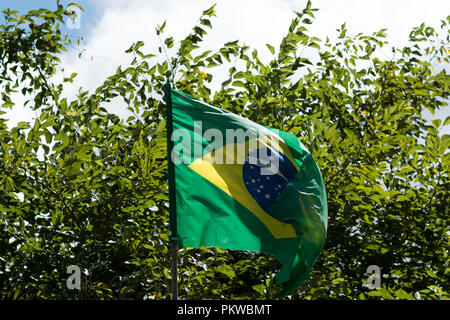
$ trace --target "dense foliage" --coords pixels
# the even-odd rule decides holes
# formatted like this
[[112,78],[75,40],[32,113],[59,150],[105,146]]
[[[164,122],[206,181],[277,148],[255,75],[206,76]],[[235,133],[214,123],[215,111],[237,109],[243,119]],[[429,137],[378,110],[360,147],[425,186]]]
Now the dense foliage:
[[[392,48],[390,57],[380,58],[379,48],[386,48],[385,29],[370,35],[348,34],[345,24],[339,28],[337,43],[310,36],[307,29],[317,10],[308,6],[294,18],[278,49],[267,44],[272,60],[263,64],[257,51],[237,41],[227,42],[218,50],[201,51],[200,45],[215,15],[214,7],[205,11],[190,34],[178,44],[173,38],[164,36],[165,23],[155,31],[162,41],[157,55],[142,52],[144,42],[136,42],[127,50],[132,60],[129,66],[121,67],[93,92],[80,89],[76,99],[69,101],[64,86],[74,80],[75,73],[58,82],[55,68],[62,67],[59,59],[71,42],[59,30],[68,12],[59,4],[56,11],[41,9],[22,15],[15,11],[3,10],[4,21],[0,27],[0,268],[0,299],[165,299],[170,297],[170,254],[168,249],[167,172],[163,87],[168,78],[178,90],[263,124],[296,134],[311,151],[323,174],[328,194],[329,226],[325,247],[311,274],[311,279],[289,298],[296,299],[448,299],[449,273],[449,135],[438,133],[450,120],[428,122],[422,116],[424,109],[434,111],[448,105],[450,77],[443,66],[449,62],[449,17],[442,21],[439,30],[422,24],[411,31],[408,47]],[[203,248],[180,250],[180,299],[227,298],[268,298],[274,291],[274,275],[280,266],[276,260],[265,254]],[[27,97],[27,105],[38,113],[34,123],[21,122],[10,130],[2,113],[14,105],[12,96],[17,90]],[[81,290],[68,290],[66,268],[77,264],[82,270]],[[381,289],[373,290],[365,285],[370,264],[381,267]],[[107,109],[113,99],[122,103],[133,115],[124,120]],[[216,67],[228,67],[228,75],[217,91],[211,88]]]

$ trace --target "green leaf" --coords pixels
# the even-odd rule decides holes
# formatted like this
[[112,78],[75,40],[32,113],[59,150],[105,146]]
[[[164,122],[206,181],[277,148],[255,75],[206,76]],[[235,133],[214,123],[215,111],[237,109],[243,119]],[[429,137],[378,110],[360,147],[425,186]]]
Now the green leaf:
[[402,289],[397,289],[394,294],[398,299],[407,300],[415,300],[413,296]]
[[337,278],[332,280],[332,284],[335,285],[345,282],[345,279],[343,278]]
[[22,156],[24,155],[25,147],[25,141],[23,140],[19,140],[21,141],[18,141],[16,146],[16,150],[18,154],[18,155]]
[[442,122],[442,120],[438,119],[434,119],[436,120],[432,120],[432,123],[435,128],[439,128]]
[[225,275],[229,278],[232,279],[236,277],[236,275],[232,267],[228,265],[221,265],[217,267],[216,270],[217,271]]
[[381,297],[388,300],[394,300],[394,298],[385,287],[382,287],[382,288],[370,291],[368,294],[369,296],[380,297]]
[[164,268],[163,272],[165,277],[167,278],[165,279],[170,279],[168,280],[172,279],[172,277],[170,273],[169,272],[168,268]]
[[6,102],[2,104],[1,107],[4,108],[12,108],[14,105],[14,103],[10,102]]
[[44,135],[45,134],[46,141],[49,145],[52,142],[53,136],[48,130],[45,130],[45,131]]
[[256,291],[262,296],[266,295],[265,294],[264,290],[267,288],[263,285],[253,285],[252,288]]
[[172,48],[174,43],[174,41],[173,37],[168,37],[170,38],[165,39],[164,43],[167,47],[168,48]]
[[241,81],[237,80],[237,81],[232,82],[232,85],[236,87],[246,88],[245,84]]
[[206,26],[212,29],[212,25],[210,21],[211,20],[205,19],[201,19],[200,22],[201,24]]
[[318,50],[320,50],[320,45],[314,42],[312,42],[308,44],[309,47],[314,48]]
[[208,9],[204,11],[203,10],[203,15],[210,16],[215,16],[215,11],[214,9],[217,4],[214,4],[213,6]]
[[272,55],[275,54],[275,50],[274,47],[269,44],[266,44],[267,48],[268,48]]
[[445,126],[449,124],[450,122],[450,116],[447,116],[443,124],[443,126]]
[[433,278],[437,278],[436,272],[435,274],[433,271],[432,271],[428,269],[427,268],[426,272],[429,276]]
[[22,121],[18,123],[17,126],[18,128],[23,129],[27,129],[31,127],[29,123],[24,121]]

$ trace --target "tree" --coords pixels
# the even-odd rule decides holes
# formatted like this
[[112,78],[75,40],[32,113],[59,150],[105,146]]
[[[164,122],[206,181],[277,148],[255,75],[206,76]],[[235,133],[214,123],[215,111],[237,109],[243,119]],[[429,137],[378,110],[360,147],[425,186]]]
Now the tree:
[[[214,7],[204,11],[197,24],[176,49],[173,37],[163,38],[165,23],[155,31],[162,38],[159,53],[166,58],[162,63],[151,62],[155,55],[142,52],[143,41],[134,42],[127,51],[133,59],[128,67],[121,67],[93,92],[81,90],[74,101],[68,101],[63,85],[74,80],[75,73],[56,83],[55,68],[60,65],[59,57],[70,43],[58,28],[68,13],[59,3],[55,11],[43,9],[19,15],[17,11],[5,10],[0,32],[0,80],[2,99],[0,116],[15,104],[10,95],[19,89],[28,99],[27,105],[39,114],[33,123],[21,122],[9,130],[5,118],[0,118],[0,288],[2,299],[56,299],[67,298],[102,299],[163,299],[169,297],[168,200],[163,85],[169,79],[178,90],[263,124],[296,134],[312,153],[323,174],[328,194],[329,226],[325,247],[311,274],[311,279],[289,298],[316,299],[448,299],[449,181],[449,135],[439,135],[439,131],[450,120],[427,122],[421,115],[425,108],[432,112],[447,105],[450,81],[446,70],[433,71],[433,63],[448,63],[450,17],[442,20],[439,31],[423,24],[410,32],[410,46],[392,49],[392,58],[382,59],[377,56],[378,49],[386,46],[384,30],[368,35],[349,35],[344,23],[338,31],[339,37],[336,43],[310,36],[307,29],[317,10],[309,4],[295,16],[278,49],[266,45],[273,58],[267,65],[261,61],[257,51],[236,41],[227,42],[219,50],[199,52],[201,42],[215,15]],[[269,255],[212,248],[180,250],[180,297],[185,298],[268,298],[274,291],[273,276],[280,264]],[[81,290],[73,291],[66,288],[67,268],[72,264],[82,269]],[[133,115],[124,120],[108,111],[108,103],[118,96]],[[372,290],[365,286],[370,264],[381,268],[381,290]],[[215,66],[229,66],[229,75],[218,90],[210,89]],[[316,61],[301,54],[305,48],[316,55]]]

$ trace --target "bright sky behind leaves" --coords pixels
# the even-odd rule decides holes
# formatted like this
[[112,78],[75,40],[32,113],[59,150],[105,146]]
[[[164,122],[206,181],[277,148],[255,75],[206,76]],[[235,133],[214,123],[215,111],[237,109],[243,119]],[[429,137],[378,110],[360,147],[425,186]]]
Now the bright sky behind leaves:
[[[80,85],[85,89],[94,89],[120,65],[127,65],[131,59],[124,52],[134,41],[143,40],[146,44],[144,53],[157,53],[159,41],[155,34],[155,26],[167,20],[166,35],[173,36],[177,42],[185,37],[196,23],[202,11],[216,3],[217,18],[212,20],[213,28],[205,39],[203,49],[214,49],[226,42],[239,39],[247,45],[257,48],[263,57],[269,57],[269,53],[265,45],[267,42],[277,48],[281,39],[285,34],[294,15],[293,11],[301,11],[306,5],[307,0],[228,0],[224,1],[198,0],[87,0],[73,1],[61,0],[62,5],[67,5],[71,2],[77,2],[85,9],[81,16],[80,29],[70,29],[66,26],[61,26],[62,31],[67,33],[74,41],[80,36],[84,37],[79,47],[74,46],[62,60],[66,75],[76,72],[78,76],[74,84],[72,96]],[[309,27],[310,35],[325,39],[328,35],[332,40],[337,34],[336,29],[345,21],[350,34],[362,33],[370,34],[383,28],[387,28],[388,40],[394,46],[406,45],[409,33],[414,26],[418,26],[423,22],[436,28],[440,27],[440,21],[450,14],[450,1],[442,0],[375,0],[371,1],[351,0],[312,0],[312,8],[319,8],[314,23]],[[23,12],[43,7],[51,9],[56,8],[56,1],[44,0],[37,1],[27,0],[0,0],[0,9],[9,8]],[[8,112],[9,127],[23,120],[31,121],[35,114],[22,106],[24,97],[16,97],[17,106]],[[449,106],[430,117],[445,119],[449,114]],[[449,65],[435,66],[438,70],[444,68],[450,71]],[[388,58],[392,54],[387,47],[383,53]],[[120,106],[116,105],[111,107],[117,113]],[[84,51],[83,57],[77,58],[80,50]],[[446,128],[445,133],[449,133],[450,129]]]

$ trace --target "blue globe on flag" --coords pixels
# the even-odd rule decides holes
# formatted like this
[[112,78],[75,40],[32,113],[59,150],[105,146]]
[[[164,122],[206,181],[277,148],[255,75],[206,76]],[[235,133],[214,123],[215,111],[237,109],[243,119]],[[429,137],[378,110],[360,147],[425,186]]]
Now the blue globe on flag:
[[269,147],[258,149],[250,151],[244,162],[243,169],[243,179],[246,187],[250,194],[254,198],[264,211],[272,215],[270,208],[275,200],[281,193],[288,183],[292,181],[296,175],[297,171],[294,165],[284,154]]

